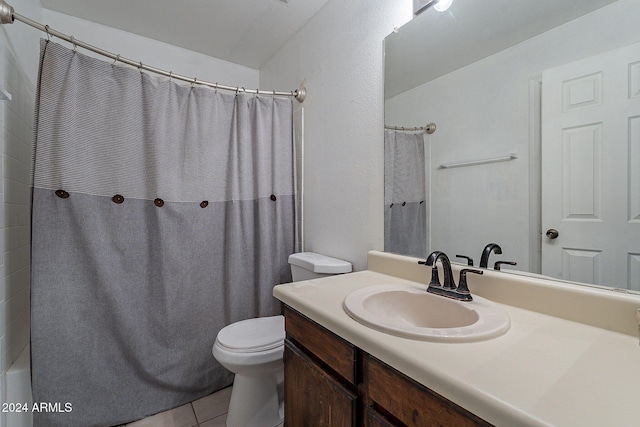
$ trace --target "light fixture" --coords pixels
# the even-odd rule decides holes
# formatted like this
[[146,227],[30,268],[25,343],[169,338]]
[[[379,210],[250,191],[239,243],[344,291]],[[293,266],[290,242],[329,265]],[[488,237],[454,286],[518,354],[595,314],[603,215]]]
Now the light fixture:
[[430,7],[433,6],[437,11],[442,12],[447,10],[451,5],[453,0],[413,0],[414,14],[416,16]]
[[440,0],[435,3],[434,8],[436,10],[439,12],[443,12],[447,10],[451,5],[453,0]]

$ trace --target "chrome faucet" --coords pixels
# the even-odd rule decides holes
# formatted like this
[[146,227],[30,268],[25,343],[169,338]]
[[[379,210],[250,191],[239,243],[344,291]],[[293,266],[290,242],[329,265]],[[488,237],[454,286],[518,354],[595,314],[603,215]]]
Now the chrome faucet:
[[[462,301],[472,301],[472,297],[468,288],[466,280],[467,273],[479,274],[482,275],[482,271],[474,269],[464,269],[460,271],[459,285],[456,286],[449,258],[444,252],[438,251],[434,251],[427,257],[426,261],[419,261],[419,264],[427,265],[432,267],[432,277],[426,292],[428,292]],[[444,280],[444,284],[440,283],[438,270],[436,264],[439,259],[443,268]]]
[[488,262],[489,256],[493,250],[496,254],[502,254],[502,252],[501,248],[498,244],[494,243],[490,243],[485,246],[485,247],[482,254],[480,263],[479,267],[482,268],[488,268]]

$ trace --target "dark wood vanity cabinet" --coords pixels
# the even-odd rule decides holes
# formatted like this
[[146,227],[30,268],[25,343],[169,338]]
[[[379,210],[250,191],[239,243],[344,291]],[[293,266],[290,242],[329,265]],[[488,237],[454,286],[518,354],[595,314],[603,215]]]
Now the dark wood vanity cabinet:
[[285,328],[287,332],[284,355],[285,373],[285,425],[290,426],[333,426],[348,427],[357,425],[357,398],[355,364],[356,347],[292,310],[285,308]]
[[381,413],[390,417],[396,422],[389,424],[368,424],[375,426],[396,425],[405,426],[454,426],[458,427],[485,426],[492,425],[468,411],[443,397],[375,358],[367,354],[363,356],[364,370],[364,382],[369,405]]
[[284,361],[285,365],[285,427],[344,426],[389,427],[393,426],[408,427],[443,426],[489,426],[490,424],[411,379],[358,348],[292,309],[285,305],[284,309],[286,333]]
[[302,352],[288,341],[285,346],[284,362],[285,366],[285,418],[287,426],[331,426],[348,427],[356,425],[357,395],[342,385],[322,369]]

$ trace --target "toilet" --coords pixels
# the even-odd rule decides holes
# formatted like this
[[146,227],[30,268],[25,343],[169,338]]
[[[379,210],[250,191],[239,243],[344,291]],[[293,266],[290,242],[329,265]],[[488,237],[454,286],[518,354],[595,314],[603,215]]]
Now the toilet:
[[[225,327],[218,333],[212,352],[216,360],[224,367],[235,374],[231,398],[226,420],[227,427],[276,427],[284,421],[284,410],[282,402],[282,385],[284,378],[284,367],[283,358],[285,333],[283,315],[249,319],[237,322]],[[353,267],[349,262],[311,252],[303,252],[290,255],[288,260],[291,268],[293,282],[308,280],[351,272]]]

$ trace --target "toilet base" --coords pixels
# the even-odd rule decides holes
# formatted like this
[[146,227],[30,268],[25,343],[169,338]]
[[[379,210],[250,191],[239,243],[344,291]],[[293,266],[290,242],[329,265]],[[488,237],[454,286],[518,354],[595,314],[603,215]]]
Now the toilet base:
[[282,381],[282,375],[273,374],[266,376],[248,376],[236,374],[234,381],[226,422],[226,427],[275,427],[284,422],[284,413],[282,404],[279,400],[278,386]]

